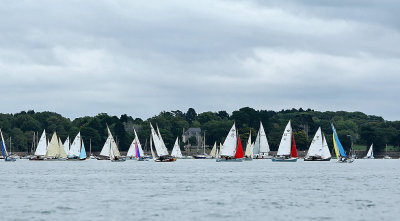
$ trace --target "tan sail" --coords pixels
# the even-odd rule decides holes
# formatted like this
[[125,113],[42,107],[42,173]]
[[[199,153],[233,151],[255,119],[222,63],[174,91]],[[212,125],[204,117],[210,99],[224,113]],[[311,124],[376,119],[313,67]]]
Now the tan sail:
[[47,149],[46,157],[58,157],[59,155],[59,141],[56,132],[53,133],[53,134],[50,142]]
[[64,145],[62,143],[60,138],[58,138],[59,144],[59,158],[67,158],[67,154],[66,154]]

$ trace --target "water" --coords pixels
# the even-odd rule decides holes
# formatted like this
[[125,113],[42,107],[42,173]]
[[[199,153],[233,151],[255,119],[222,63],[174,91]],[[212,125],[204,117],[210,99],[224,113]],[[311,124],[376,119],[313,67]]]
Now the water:
[[269,160],[255,160],[251,162],[231,162],[217,163],[213,160],[179,160],[173,163],[162,163],[129,161],[121,163],[91,160],[76,162],[39,162],[20,160],[15,163],[0,161],[0,181],[2,188],[0,192],[0,206],[2,213],[1,220],[160,220],[320,220],[400,220],[400,160],[358,160],[352,164],[340,164],[333,162],[318,162],[274,163]]

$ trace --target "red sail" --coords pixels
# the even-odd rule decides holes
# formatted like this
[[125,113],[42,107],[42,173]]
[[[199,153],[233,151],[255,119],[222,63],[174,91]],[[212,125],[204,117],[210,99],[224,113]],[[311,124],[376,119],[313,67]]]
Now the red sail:
[[235,156],[236,159],[239,159],[244,157],[244,154],[241,142],[240,136],[239,135],[238,142],[238,143]]
[[294,136],[293,134],[293,139],[291,153],[291,157],[296,158],[297,158],[298,154],[297,153],[296,145]]

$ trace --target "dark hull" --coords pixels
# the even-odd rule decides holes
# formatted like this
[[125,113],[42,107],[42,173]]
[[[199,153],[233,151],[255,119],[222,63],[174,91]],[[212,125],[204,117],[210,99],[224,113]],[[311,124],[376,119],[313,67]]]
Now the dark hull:
[[330,158],[326,159],[316,158],[310,158],[308,159],[304,158],[304,161],[329,161],[332,159]]

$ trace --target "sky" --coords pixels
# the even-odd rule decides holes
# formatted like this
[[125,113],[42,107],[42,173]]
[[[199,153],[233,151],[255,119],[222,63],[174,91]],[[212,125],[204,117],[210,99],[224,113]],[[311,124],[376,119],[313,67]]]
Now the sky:
[[107,113],[113,115],[127,114],[135,117],[146,118],[154,116],[163,111],[179,110],[185,111],[192,106],[197,112],[226,110],[228,113],[245,106],[266,110],[276,110],[298,108],[326,111],[359,111],[372,115],[382,116],[388,120],[399,120],[400,46],[400,2],[395,0],[338,0],[332,1],[302,0],[201,0],[148,0],[144,1],[114,0],[72,0],[68,1],[50,0],[3,0],[0,9],[0,97],[2,113],[16,113],[24,110],[53,111],[70,118]]

